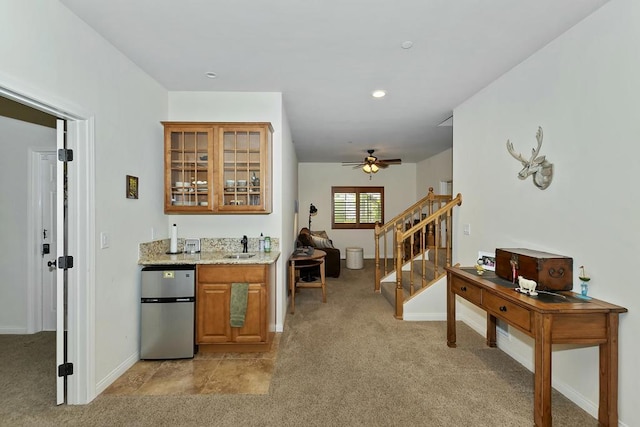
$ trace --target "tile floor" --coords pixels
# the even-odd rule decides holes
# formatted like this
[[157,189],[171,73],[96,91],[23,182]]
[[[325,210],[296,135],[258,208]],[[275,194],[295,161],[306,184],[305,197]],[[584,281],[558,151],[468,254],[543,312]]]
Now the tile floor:
[[270,351],[259,353],[197,353],[194,359],[182,360],[148,361],[139,361],[105,390],[103,395],[170,395],[193,394],[268,394],[281,334],[275,334]]

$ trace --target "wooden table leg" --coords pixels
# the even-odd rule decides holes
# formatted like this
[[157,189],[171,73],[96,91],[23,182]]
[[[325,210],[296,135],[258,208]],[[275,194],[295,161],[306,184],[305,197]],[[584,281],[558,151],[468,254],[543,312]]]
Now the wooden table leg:
[[290,281],[289,285],[290,289],[291,307],[290,311],[292,315],[293,313],[294,315],[295,307],[295,261],[290,261]]
[[491,314],[487,313],[487,320],[486,341],[486,345],[493,348],[497,347],[497,336],[496,332],[497,324],[497,318]]
[[451,348],[456,348],[456,324],[455,295],[452,291],[451,286],[451,276],[449,272],[447,282],[447,346]]
[[599,364],[600,368],[599,379],[599,412],[598,416],[599,424],[603,426],[618,426],[618,404],[617,406],[618,395],[618,313],[609,313],[607,320],[607,342],[599,345]]
[[535,343],[535,361],[534,384],[534,418],[535,426],[540,427],[552,427],[551,396],[552,389],[551,382],[552,356],[552,343],[551,336],[552,318],[549,314],[534,313]]
[[323,303],[326,303],[326,291],[325,270],[325,258],[323,257],[321,261],[320,268],[321,283]]

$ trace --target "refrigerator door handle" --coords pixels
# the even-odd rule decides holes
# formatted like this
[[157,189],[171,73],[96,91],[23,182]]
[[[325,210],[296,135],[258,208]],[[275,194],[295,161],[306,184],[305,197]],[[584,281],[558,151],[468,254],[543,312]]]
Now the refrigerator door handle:
[[168,298],[141,298],[141,303],[166,303],[187,302],[195,302],[195,297],[170,297]]

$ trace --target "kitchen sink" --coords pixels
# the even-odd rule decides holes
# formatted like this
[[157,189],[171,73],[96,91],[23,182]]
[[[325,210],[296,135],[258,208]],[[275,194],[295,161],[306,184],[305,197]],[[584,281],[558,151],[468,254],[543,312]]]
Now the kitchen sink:
[[235,253],[231,254],[228,254],[224,256],[225,258],[234,259],[245,259],[250,258],[255,256],[257,254],[251,253]]

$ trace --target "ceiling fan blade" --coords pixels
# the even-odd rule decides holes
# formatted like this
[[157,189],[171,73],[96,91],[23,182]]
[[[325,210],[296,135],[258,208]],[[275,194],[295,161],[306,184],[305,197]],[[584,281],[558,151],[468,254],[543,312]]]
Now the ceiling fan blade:
[[371,166],[374,165],[382,169],[386,168],[391,165],[397,164],[401,164],[402,160],[400,159],[387,159],[381,160],[373,155],[374,150],[367,150],[369,155],[361,162],[342,162],[342,166],[353,166],[353,169],[361,168],[367,165]]

